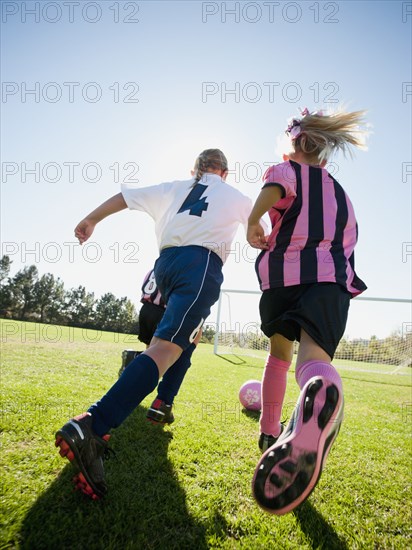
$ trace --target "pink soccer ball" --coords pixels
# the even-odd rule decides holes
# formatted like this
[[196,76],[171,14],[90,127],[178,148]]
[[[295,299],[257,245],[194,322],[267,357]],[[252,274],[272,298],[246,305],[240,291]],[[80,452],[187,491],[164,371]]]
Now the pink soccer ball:
[[261,411],[261,382],[257,380],[249,380],[242,385],[239,391],[239,399],[244,408],[248,410],[257,411]]

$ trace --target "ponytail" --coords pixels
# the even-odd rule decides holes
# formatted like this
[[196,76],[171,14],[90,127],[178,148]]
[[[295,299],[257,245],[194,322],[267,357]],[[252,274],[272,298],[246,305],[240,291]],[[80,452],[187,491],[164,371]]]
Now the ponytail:
[[315,156],[321,161],[328,160],[333,153],[339,150],[352,156],[352,147],[365,148],[365,140],[368,134],[364,117],[366,111],[344,112],[339,112],[324,116],[322,112],[317,112],[309,113],[306,107],[302,112],[302,118],[293,119],[286,130],[286,134],[291,138],[295,152],[301,152],[309,156]]
[[194,168],[195,172],[195,184],[199,182],[203,175],[208,172],[215,170],[228,171],[228,165],[227,160],[223,152],[218,149],[207,149],[200,154],[196,160]]

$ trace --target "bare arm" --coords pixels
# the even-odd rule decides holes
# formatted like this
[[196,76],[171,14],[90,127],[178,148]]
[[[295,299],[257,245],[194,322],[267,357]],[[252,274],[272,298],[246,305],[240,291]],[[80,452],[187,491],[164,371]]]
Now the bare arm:
[[248,221],[247,240],[252,247],[260,249],[267,249],[268,247],[267,240],[264,234],[264,231],[259,222],[260,218],[276,203],[282,198],[282,190],[277,186],[270,186],[263,189],[256,200]]
[[91,236],[97,223],[101,221],[108,216],[127,208],[127,205],[123,197],[122,192],[110,198],[85,217],[75,228],[75,236],[82,245]]

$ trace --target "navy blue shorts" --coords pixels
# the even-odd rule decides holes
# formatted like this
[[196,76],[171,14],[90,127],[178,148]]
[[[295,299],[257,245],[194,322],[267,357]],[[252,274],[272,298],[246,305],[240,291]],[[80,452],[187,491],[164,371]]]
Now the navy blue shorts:
[[335,283],[313,283],[286,287],[282,287],[265,290],[262,294],[260,302],[261,330],[270,338],[277,332],[292,341],[296,340],[300,341],[300,335],[301,327],[332,359],[345,330],[351,295],[344,287]]
[[164,315],[153,336],[178,344],[184,351],[193,342],[198,332],[209,315],[212,305],[218,300],[223,278],[222,270],[223,264],[219,256],[212,251],[203,247],[194,245],[179,247],[169,247],[162,250],[154,268],[157,285],[167,305]]

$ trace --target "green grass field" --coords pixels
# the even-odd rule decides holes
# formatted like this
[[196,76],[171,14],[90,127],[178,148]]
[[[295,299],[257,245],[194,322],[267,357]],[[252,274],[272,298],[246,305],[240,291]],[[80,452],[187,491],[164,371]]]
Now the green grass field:
[[[410,376],[384,375],[342,370],[345,393],[345,420],[317,487],[306,503],[292,513],[279,517],[267,514],[256,505],[251,494],[251,480],[259,455],[257,444],[258,416],[242,411],[237,395],[241,383],[251,378],[260,378],[263,364],[259,358],[222,358],[214,356],[210,345],[200,345],[175,404],[176,423],[166,428],[150,425],[145,419],[145,410],[154,395],[147,398],[112,436],[111,445],[117,456],[105,463],[109,493],[102,501],[94,502],[74,491],[71,481],[73,467],[59,456],[54,444],[54,432],[73,415],[81,413],[116,381],[122,349],[143,349],[133,338],[114,334],[3,320],[0,326],[2,333],[1,380],[1,525],[0,548],[51,549],[143,549],[205,549],[209,548],[242,549],[404,549],[412,547],[411,510],[412,401]],[[291,368],[284,412],[286,418],[290,415],[299,393]]]

